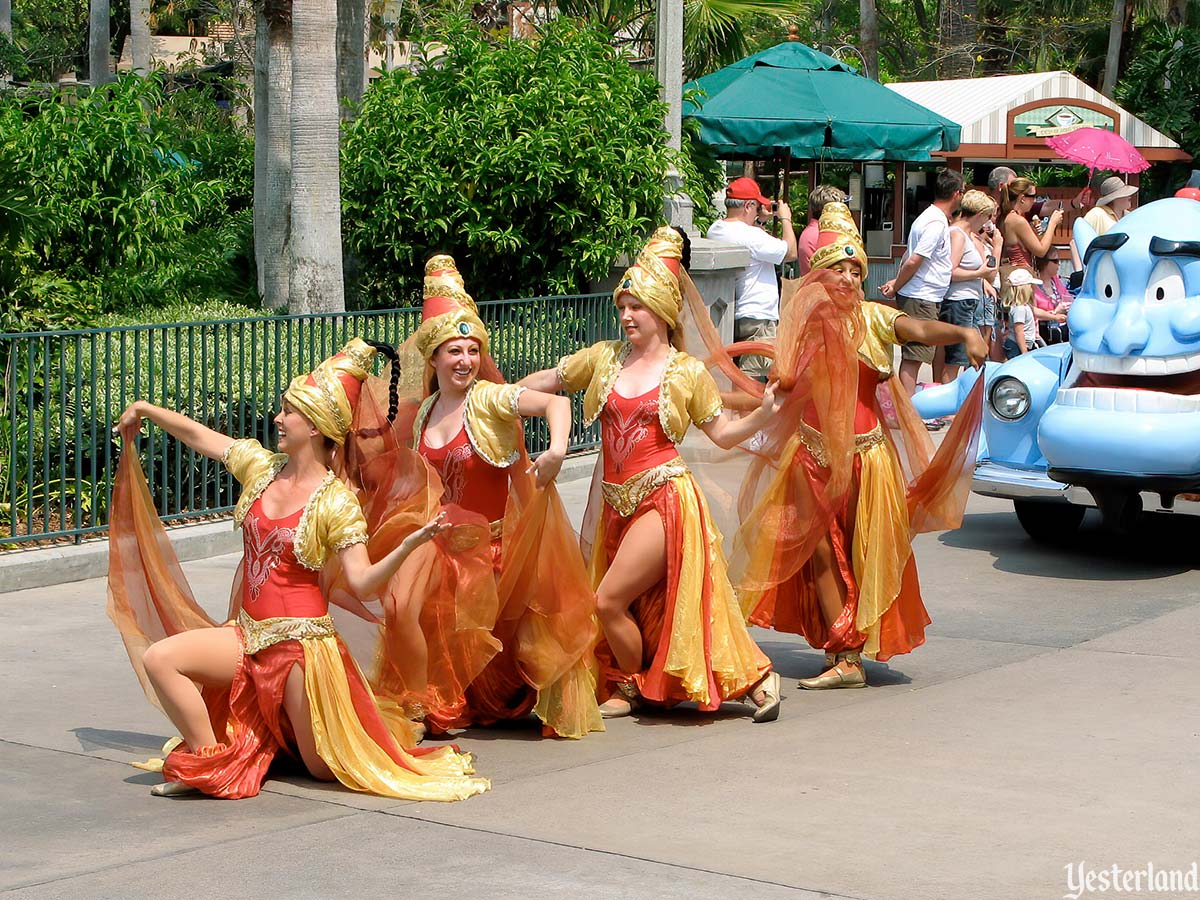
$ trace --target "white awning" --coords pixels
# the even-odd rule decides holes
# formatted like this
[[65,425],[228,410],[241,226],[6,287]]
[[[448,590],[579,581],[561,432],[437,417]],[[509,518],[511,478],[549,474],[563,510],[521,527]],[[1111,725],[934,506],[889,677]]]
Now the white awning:
[[1062,71],[1027,74],[937,81],[891,83],[887,87],[962,126],[961,144],[1007,145],[1008,140],[1007,127],[1009,110],[1038,100],[1063,99],[1086,100],[1120,112],[1120,135],[1137,148],[1179,149],[1178,143],[1121,107],[1070,73]]

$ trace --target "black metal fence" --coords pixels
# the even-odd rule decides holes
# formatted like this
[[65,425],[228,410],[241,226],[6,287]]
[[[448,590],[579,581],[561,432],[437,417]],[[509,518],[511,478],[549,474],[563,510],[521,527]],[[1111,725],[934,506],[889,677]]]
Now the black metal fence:
[[[407,308],[373,312],[281,316],[55,332],[0,334],[4,392],[0,404],[0,546],[57,538],[81,538],[105,531],[119,444],[110,428],[123,409],[136,398],[176,409],[230,434],[256,437],[268,444],[279,397],[293,374],[308,371],[354,336],[398,344],[420,325],[420,309]],[[596,294],[499,301],[480,304],[480,313],[489,328],[494,356],[510,381],[555,364],[563,354],[618,334],[610,294]],[[142,446],[148,481],[162,518],[169,521],[227,512],[236,501],[236,485],[220,464],[198,454],[153,427]],[[569,449],[576,451],[594,447],[598,439],[595,428],[584,429],[577,414]],[[544,449],[548,438],[542,422],[527,422],[527,445],[532,454]]]

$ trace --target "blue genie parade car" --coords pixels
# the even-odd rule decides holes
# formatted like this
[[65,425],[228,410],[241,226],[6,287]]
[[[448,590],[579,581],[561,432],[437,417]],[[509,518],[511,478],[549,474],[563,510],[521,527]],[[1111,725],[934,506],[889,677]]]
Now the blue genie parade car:
[[[1077,529],[1088,507],[1098,507],[1107,526],[1128,527],[1142,510],[1200,515],[1200,200],[1187,188],[1179,196],[1150,203],[1128,214],[1100,237],[1082,218],[1074,225],[1074,238],[1086,264],[1082,290],[1068,312],[1070,343],[1046,346],[1003,363],[986,363],[985,410],[973,491],[982,495],[1012,499],[1021,525],[1034,539],[1059,539]],[[925,418],[954,413],[981,373],[969,369],[955,382],[922,391],[913,400]]]

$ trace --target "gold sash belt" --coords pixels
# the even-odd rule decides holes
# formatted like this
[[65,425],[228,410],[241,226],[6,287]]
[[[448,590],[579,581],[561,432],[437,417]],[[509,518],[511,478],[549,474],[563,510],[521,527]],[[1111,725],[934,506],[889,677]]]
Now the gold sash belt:
[[336,636],[337,632],[329,614],[321,617],[311,618],[279,617],[262,620],[254,619],[243,610],[239,612],[237,623],[242,631],[246,655],[252,655],[275,644],[289,640],[315,639]]
[[[825,468],[829,468],[829,459],[821,433],[815,429],[802,422],[798,434],[799,439],[810,452],[819,465]],[[856,434],[854,450],[855,454],[861,454],[875,445],[885,442],[881,425],[877,424],[872,430],[864,434]]]
[[688,469],[681,459],[675,459],[644,471],[619,484],[602,482],[601,487],[604,501],[623,517],[631,516],[647,495],[673,478],[688,474]]

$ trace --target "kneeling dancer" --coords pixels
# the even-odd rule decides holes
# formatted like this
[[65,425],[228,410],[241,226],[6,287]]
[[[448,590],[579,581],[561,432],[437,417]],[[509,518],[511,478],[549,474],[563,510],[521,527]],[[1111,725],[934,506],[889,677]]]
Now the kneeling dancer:
[[[215,797],[240,798],[257,795],[273,759],[281,751],[297,754],[315,779],[338,781],[351,789],[409,800],[460,800],[489,789],[488,780],[474,776],[471,757],[452,748],[414,750],[411,722],[381,709],[367,681],[337,633],[330,615],[324,580],[336,569],[356,597],[339,590],[339,602],[368,621],[379,621],[361,602],[378,595],[410,553],[445,527],[438,519],[418,530],[373,564],[367,553],[368,532],[358,498],[329,468],[332,452],[345,441],[363,379],[368,375],[374,348],[355,338],[339,353],[290,383],[275,421],[280,453],[271,453],[254,439],[235,440],[176,412],[137,401],[123,413],[118,426],[126,445],[115,490],[108,605],[149,697],[156,699],[183,736],[161,765],[167,782],[152,789],[159,796],[198,790]],[[217,627],[194,601],[163,533],[132,447],[143,416],[204,456],[221,460],[243,488],[233,518],[243,532],[245,553],[231,600],[230,621]]]

